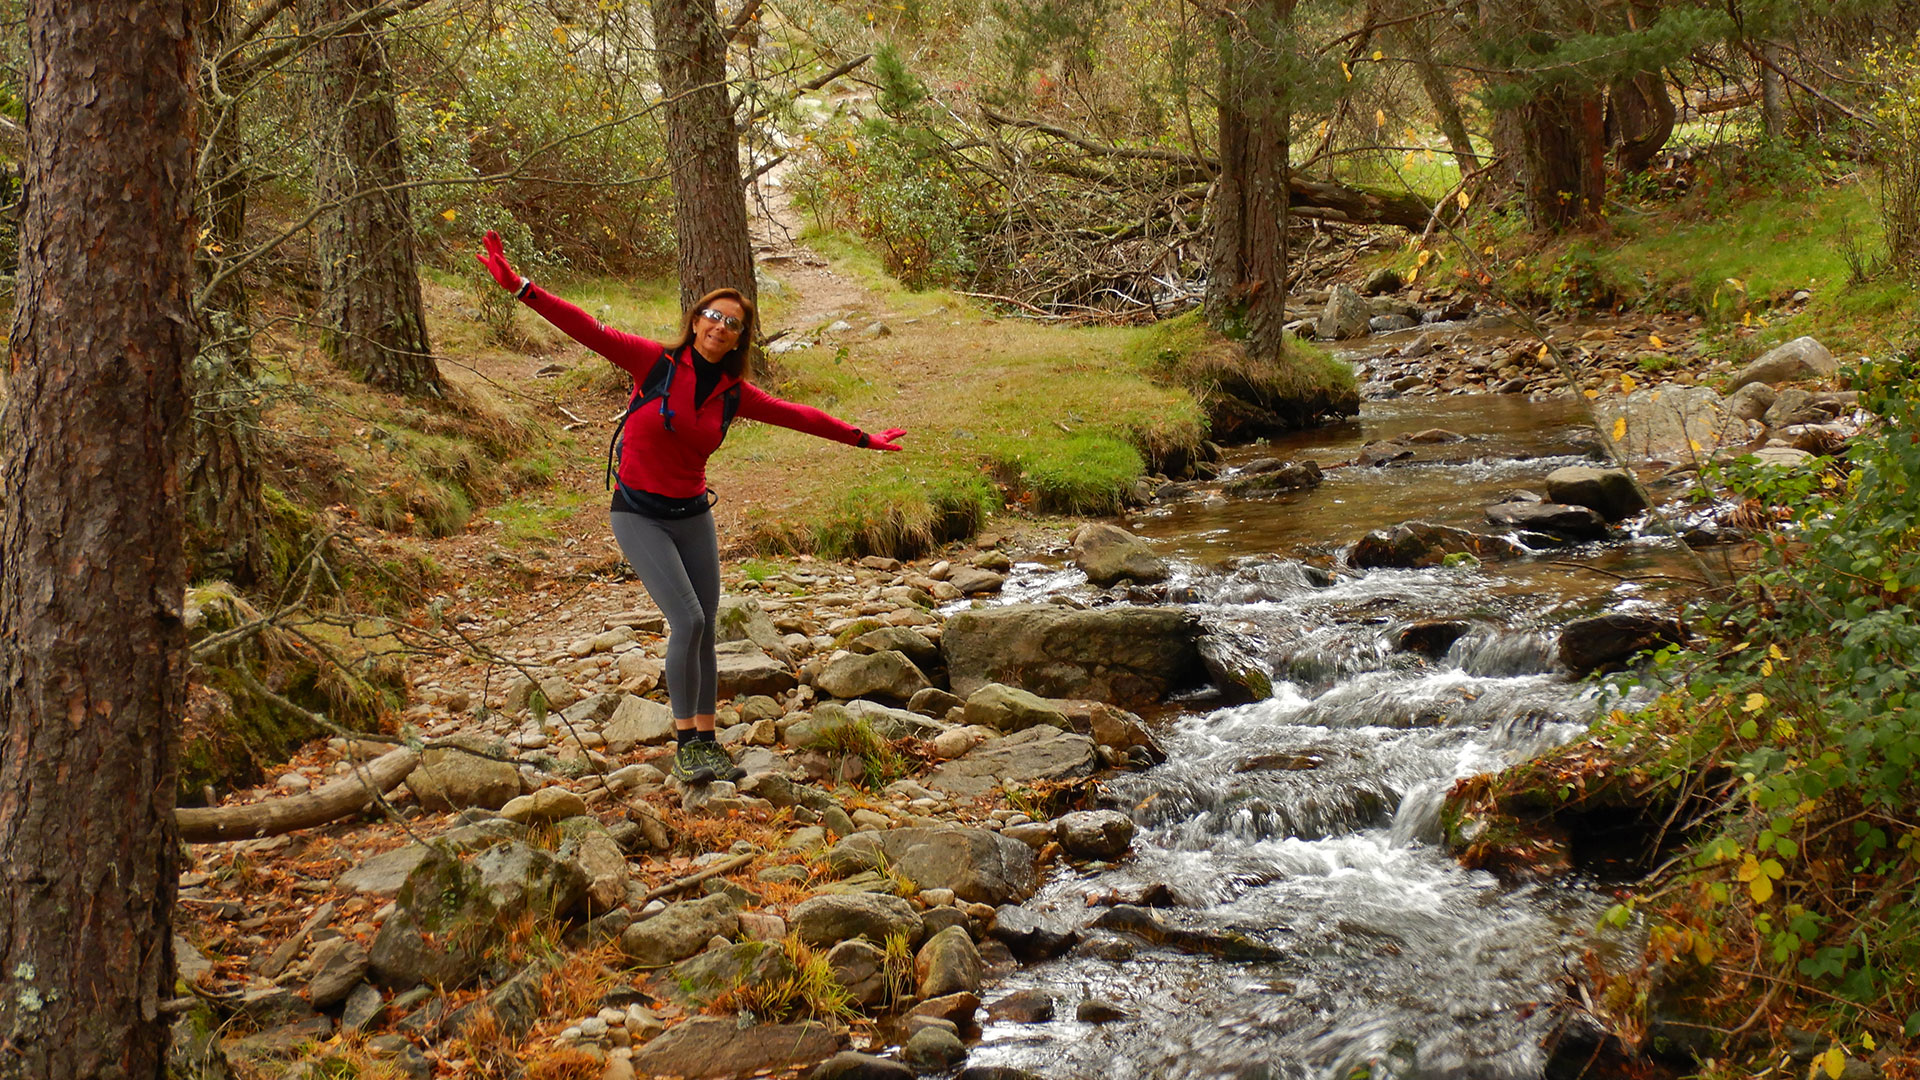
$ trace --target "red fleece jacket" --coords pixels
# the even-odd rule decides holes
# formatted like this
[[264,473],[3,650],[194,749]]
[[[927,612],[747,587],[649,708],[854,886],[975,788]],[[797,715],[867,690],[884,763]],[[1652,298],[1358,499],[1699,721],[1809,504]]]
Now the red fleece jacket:
[[[696,382],[691,349],[682,349],[674,361],[676,368],[667,403],[674,421],[669,432],[657,402],[635,412],[626,421],[617,475],[628,487],[675,499],[693,498],[708,491],[704,465],[725,438],[721,428],[724,392],[737,383],[742,386],[737,416],[780,426],[850,445],[858,445],[862,431],[818,409],[780,399],[739,378],[723,373],[719,383],[699,407],[695,407]],[[567,335],[630,373],[636,387],[665,350],[661,343],[603,325],[576,306],[534,285],[523,299],[528,306]]]

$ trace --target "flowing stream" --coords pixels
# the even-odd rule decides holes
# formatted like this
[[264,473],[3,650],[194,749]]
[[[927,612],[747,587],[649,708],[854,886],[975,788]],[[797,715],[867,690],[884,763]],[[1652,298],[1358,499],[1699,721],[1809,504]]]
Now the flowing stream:
[[[1368,401],[1358,421],[1237,452],[1229,466],[1266,456],[1331,464],[1352,459],[1365,442],[1438,427],[1468,438],[1438,448],[1439,463],[1329,469],[1321,487],[1269,499],[1194,499],[1141,512],[1128,523],[1176,559],[1206,618],[1238,630],[1276,676],[1269,700],[1206,712],[1177,712],[1158,721],[1166,764],[1111,779],[1106,788],[1140,825],[1130,857],[1115,866],[1059,870],[1028,908],[1087,936],[1067,955],[1023,967],[985,990],[987,1005],[1018,989],[1044,990],[1057,1001],[1055,1019],[1040,1023],[988,1022],[969,1065],[1021,1065],[1053,1080],[1178,1078],[1541,1077],[1552,1010],[1582,949],[1618,947],[1593,931],[1610,898],[1587,882],[1512,887],[1458,865],[1439,844],[1441,799],[1455,779],[1518,762],[1582,733],[1599,697],[1556,665],[1557,627],[1598,609],[1660,600],[1633,576],[1676,571],[1681,558],[1669,542],[1623,530],[1617,538],[1480,567],[1354,571],[1335,565],[1336,553],[1369,530],[1412,519],[1487,529],[1482,508],[1515,487],[1540,491],[1553,468],[1582,462],[1584,422],[1574,404],[1477,395]],[[1087,927],[1113,896],[1136,896],[1155,885],[1173,899],[1156,913],[1169,926],[1241,934],[1277,949],[1278,959],[1248,962],[1184,953]],[[1465,620],[1472,627],[1437,661],[1395,647],[1401,629],[1427,619]],[[1023,564],[1009,584],[1009,601],[1089,589],[1077,571]],[[1100,1025],[1076,1019],[1076,1006],[1092,998],[1119,1006],[1125,1016]]]

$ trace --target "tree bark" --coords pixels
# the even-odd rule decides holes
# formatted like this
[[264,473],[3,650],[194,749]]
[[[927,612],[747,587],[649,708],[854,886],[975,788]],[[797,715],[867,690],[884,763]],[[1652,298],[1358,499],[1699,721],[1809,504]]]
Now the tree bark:
[[190,374],[194,405],[191,448],[183,471],[190,557],[197,576],[219,575],[249,587],[267,576],[261,541],[261,478],[258,442],[259,412],[251,338],[249,299],[240,275],[229,275],[209,290],[207,286],[242,249],[248,191],[246,156],[240,133],[239,86],[231,85],[220,59],[238,25],[237,0],[196,0],[201,141],[196,170],[198,214],[204,230],[195,248],[195,320],[201,343]]
[[757,295],[747,223],[745,190],[739,160],[738,135],[727,87],[726,44],[713,0],[652,0],[652,14],[658,73],[666,98],[667,144],[675,202],[674,215],[683,309],[714,288],[733,287],[753,300]]
[[1607,122],[1609,140],[1613,147],[1615,164],[1623,173],[1643,172],[1670,138],[1675,125],[1677,113],[1662,75],[1656,72],[1642,72],[1616,78],[1609,88]]
[[1453,87],[1434,58],[1423,28],[1412,28],[1402,35],[1407,43],[1423,88],[1463,177],[1477,171],[1480,166]]
[[1276,359],[1283,353],[1287,270],[1285,230],[1289,185],[1289,97],[1276,48],[1290,23],[1294,0],[1263,0],[1245,11],[1247,30],[1223,29],[1218,116],[1220,171],[1208,203],[1212,238],[1204,308],[1209,322],[1231,336],[1242,337],[1251,357]]
[[12,1077],[146,1080],[163,1076],[168,1023],[158,1008],[174,982],[170,918],[176,895],[178,841],[173,819],[178,717],[184,708],[185,631],[180,617],[185,579],[178,461],[189,406],[184,373],[195,337],[190,306],[193,174],[191,15],[189,0],[32,0],[26,20],[32,59],[26,81],[29,131],[17,301],[9,346],[8,398],[0,417],[0,491],[0,804],[0,1071]]
[[1540,88],[1522,109],[1520,129],[1525,165],[1525,187],[1528,215],[1535,227],[1558,231],[1578,227],[1597,221],[1603,211],[1606,188],[1605,154],[1606,150],[1603,98],[1599,93],[1562,84]]
[[[318,220],[316,246],[322,295],[321,320],[323,343],[338,364],[375,387],[415,396],[444,396],[444,386],[430,349],[418,278],[416,244],[381,19],[369,19],[347,31],[331,35],[317,47],[313,121],[316,143],[316,199],[329,209]],[[374,0],[303,0],[303,24],[317,26],[342,20],[375,6]]]

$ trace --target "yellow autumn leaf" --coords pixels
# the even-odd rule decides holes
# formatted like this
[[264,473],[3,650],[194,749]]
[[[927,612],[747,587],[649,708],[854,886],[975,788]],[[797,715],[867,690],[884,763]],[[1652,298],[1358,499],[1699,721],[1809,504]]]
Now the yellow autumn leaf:
[[1759,863],[1753,855],[1748,854],[1736,872],[1736,879],[1742,882],[1749,882],[1764,876]]
[[1839,1080],[1843,1072],[1847,1057],[1841,1047],[1834,1045],[1823,1056],[1823,1067],[1830,1080]]
[[1702,966],[1707,966],[1711,964],[1715,955],[1713,947],[1704,934],[1696,933],[1693,942],[1695,959]]
[[1657,335],[1650,335],[1650,344],[1656,348],[1664,348],[1666,343]]
[[1627,430],[1627,423],[1625,418],[1621,417],[1616,419],[1613,429],[1612,437],[1616,440],[1623,438]]
[[1372,55],[1372,59],[1377,62],[1383,60],[1384,54],[1382,50],[1376,49]]
[[1750,312],[1743,312],[1742,323],[1743,327],[1751,327],[1753,322],[1752,313]]
[[1549,347],[1547,344],[1543,343],[1539,348],[1537,355],[1539,359],[1546,359],[1549,354]]
[[1636,383],[1630,374],[1622,373],[1620,377],[1620,385],[1623,393],[1631,394],[1636,387]]
[[1417,258],[1417,266],[1424,267],[1433,259],[1434,255],[1433,251],[1429,250],[1421,250]]
[[1471,202],[1471,198],[1467,192],[1461,190],[1456,197],[1456,201],[1459,207],[1464,210],[1468,208]]
[[1690,438],[1689,445],[1692,451],[1696,453],[1702,452],[1704,448],[1698,440]]
[[1770,899],[1774,891],[1771,879],[1764,876],[1753,878],[1748,884],[1749,891],[1751,897],[1756,904],[1764,904]]
[[1417,281],[1421,271],[1421,266],[1416,266],[1410,270],[1405,279],[1407,284],[1411,285]]
[[567,29],[563,26],[555,26],[551,33],[556,40],[563,41],[567,40],[568,34]]
[[1876,1050],[1876,1042],[1870,1033],[1863,1033],[1861,1041],[1863,1049],[1870,1051]]
[[1383,110],[1376,109],[1376,127],[1384,127],[1386,120]]
[[1496,247],[1492,244],[1487,244],[1482,250],[1482,255],[1491,256],[1496,253]]
[[1351,81],[1353,77],[1352,70],[1347,62],[1341,61],[1341,68],[1346,81]]
[[1761,674],[1764,676],[1771,676],[1773,673],[1773,660],[1764,658],[1761,667]]
[[1732,646],[1728,651],[1731,653],[1736,653],[1744,651],[1751,646],[1751,642],[1743,641]]
[[451,222],[457,219],[457,209],[449,208],[440,215],[445,220]]
[[1784,662],[1787,658],[1777,644],[1770,644],[1768,647],[1768,654],[1772,659]]
[[1768,703],[1768,699],[1763,693],[1753,692],[1747,695],[1741,710],[1748,713],[1755,713],[1765,708]]
[[1583,395],[1590,400],[1597,399],[1599,392],[1597,389],[1588,389],[1583,391]]

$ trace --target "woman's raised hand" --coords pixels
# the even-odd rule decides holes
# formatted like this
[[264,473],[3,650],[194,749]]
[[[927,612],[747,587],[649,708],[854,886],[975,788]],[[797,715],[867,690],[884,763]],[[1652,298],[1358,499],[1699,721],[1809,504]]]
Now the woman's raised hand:
[[522,279],[512,268],[505,257],[502,243],[496,231],[490,230],[483,237],[484,253],[475,256],[488,271],[501,288],[510,291],[516,291],[522,286]]
[[899,451],[904,449],[896,442],[907,433],[905,429],[891,428],[882,432],[869,436],[868,448],[885,451]]

